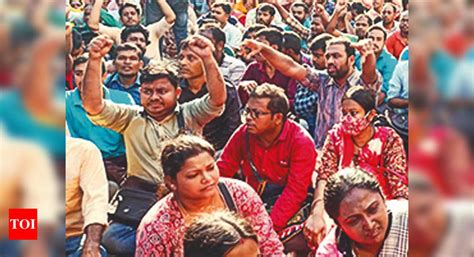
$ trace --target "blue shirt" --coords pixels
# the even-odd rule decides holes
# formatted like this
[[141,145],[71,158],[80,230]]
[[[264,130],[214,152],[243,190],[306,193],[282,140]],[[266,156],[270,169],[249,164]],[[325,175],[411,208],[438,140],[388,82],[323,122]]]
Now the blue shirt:
[[[392,77],[393,72],[398,61],[393,55],[391,55],[384,47],[379,57],[377,58],[376,63],[376,68],[381,74],[383,78],[383,82],[381,91],[385,93],[386,94],[388,90],[389,86],[389,82]],[[362,70],[362,66],[359,53],[356,53],[355,63],[356,67],[360,70]]]
[[[69,131],[72,137],[80,138],[88,140],[94,143],[100,150],[104,158],[117,157],[125,154],[125,147],[122,135],[112,130],[99,126],[93,124],[88,118],[81,99],[79,90],[77,88],[73,90],[66,92],[66,120]],[[132,97],[127,93],[103,87],[104,91],[104,99],[109,100],[115,103],[134,105]]]
[[21,93],[15,89],[2,94],[0,97],[0,123],[3,127],[8,135],[11,136],[27,140],[37,144],[42,147],[56,159],[63,160],[65,156],[65,147],[64,124],[52,124],[40,121],[37,117],[32,116],[30,112],[25,108]]
[[136,105],[141,105],[140,98],[140,93],[139,88],[140,90],[141,85],[139,81],[140,77],[140,72],[138,75],[133,85],[129,87],[126,87],[120,82],[118,73],[116,72],[107,77],[104,83],[105,86],[111,89],[120,90],[118,91],[123,91],[131,95]]
[[[395,70],[394,70],[392,79],[390,81],[390,85],[388,90],[386,99],[388,101],[394,98],[408,99],[409,95],[409,61],[400,61],[396,66]],[[399,109],[395,111],[404,112],[409,111],[406,109]]]

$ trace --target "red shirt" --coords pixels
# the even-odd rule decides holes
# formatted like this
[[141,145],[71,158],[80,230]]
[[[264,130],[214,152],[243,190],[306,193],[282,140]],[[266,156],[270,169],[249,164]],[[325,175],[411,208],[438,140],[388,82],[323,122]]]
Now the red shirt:
[[[310,135],[301,126],[290,120],[285,122],[282,132],[279,137],[272,146],[265,148],[255,135],[249,135],[249,143],[252,159],[261,177],[271,182],[281,185],[285,187],[281,195],[274,205],[270,216],[273,222],[274,227],[277,232],[284,228],[289,219],[299,210],[303,202],[307,196],[307,191],[311,184],[311,177],[314,170],[317,155],[313,141]],[[247,155],[245,137],[247,126],[242,124],[235,132],[223,150],[221,157],[217,162],[221,175],[225,177],[232,177],[241,167],[248,184],[257,190],[259,182],[252,173]]]
[[409,42],[402,38],[400,34],[400,30],[399,30],[395,32],[390,36],[389,36],[385,44],[388,51],[389,52],[398,60],[401,53],[408,44],[408,43]]

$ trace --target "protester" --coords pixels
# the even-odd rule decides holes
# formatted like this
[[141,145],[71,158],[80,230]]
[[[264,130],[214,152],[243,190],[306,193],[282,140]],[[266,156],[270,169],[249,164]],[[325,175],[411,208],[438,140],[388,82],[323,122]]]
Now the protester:
[[258,246],[262,255],[267,256],[283,256],[283,247],[276,234],[271,227],[271,222],[259,197],[251,187],[243,182],[232,179],[220,179],[218,167],[213,158],[215,151],[209,143],[199,137],[191,136],[183,136],[169,142],[164,146],[161,156],[161,162],[163,166],[167,186],[172,192],[153,206],[143,219],[138,229],[137,238],[137,247],[136,256],[184,256],[183,239],[186,230],[199,215],[216,211],[227,210],[235,212],[247,220],[256,234],[258,241]]
[[349,168],[340,171],[331,177],[324,192],[324,207],[337,226],[332,228],[319,247],[316,256],[346,256],[349,252],[354,256],[387,256],[402,257],[408,255],[408,201],[386,201],[376,179],[356,168]]

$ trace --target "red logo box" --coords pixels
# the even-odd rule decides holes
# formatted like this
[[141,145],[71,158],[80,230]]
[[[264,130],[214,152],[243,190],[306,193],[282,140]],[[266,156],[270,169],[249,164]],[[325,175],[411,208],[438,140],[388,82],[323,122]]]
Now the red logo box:
[[38,233],[37,214],[37,209],[9,209],[9,240],[37,240]]

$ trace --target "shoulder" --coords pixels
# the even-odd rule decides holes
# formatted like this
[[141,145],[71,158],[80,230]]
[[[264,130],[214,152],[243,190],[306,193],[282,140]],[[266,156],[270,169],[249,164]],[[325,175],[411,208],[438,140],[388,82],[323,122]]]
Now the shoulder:
[[306,144],[305,145],[309,143],[314,144],[314,142],[312,138],[306,129],[305,129],[300,125],[294,121],[292,120],[288,120],[288,125],[291,132],[290,133],[291,140],[295,140],[296,145]]
[[221,182],[226,186],[231,194],[236,195],[236,194],[241,195],[242,192],[248,192],[253,191],[253,188],[251,186],[244,182],[243,181],[231,178],[224,178],[222,177],[218,180]]
[[139,226],[138,230],[142,232],[149,231],[144,228],[152,225],[152,229],[161,229],[166,227],[172,224],[177,217],[172,213],[177,213],[173,206],[172,198],[172,194],[169,194],[163,198],[156,203],[146,214],[143,218]]
[[110,94],[110,98],[113,102],[120,103],[129,104],[133,104],[133,98],[131,97],[129,93],[122,91],[114,89],[108,89]]
[[100,154],[100,152],[96,145],[89,141],[84,139],[79,138],[75,138],[68,136],[66,138],[66,150],[70,155],[71,151],[74,152],[85,154],[84,153]]

